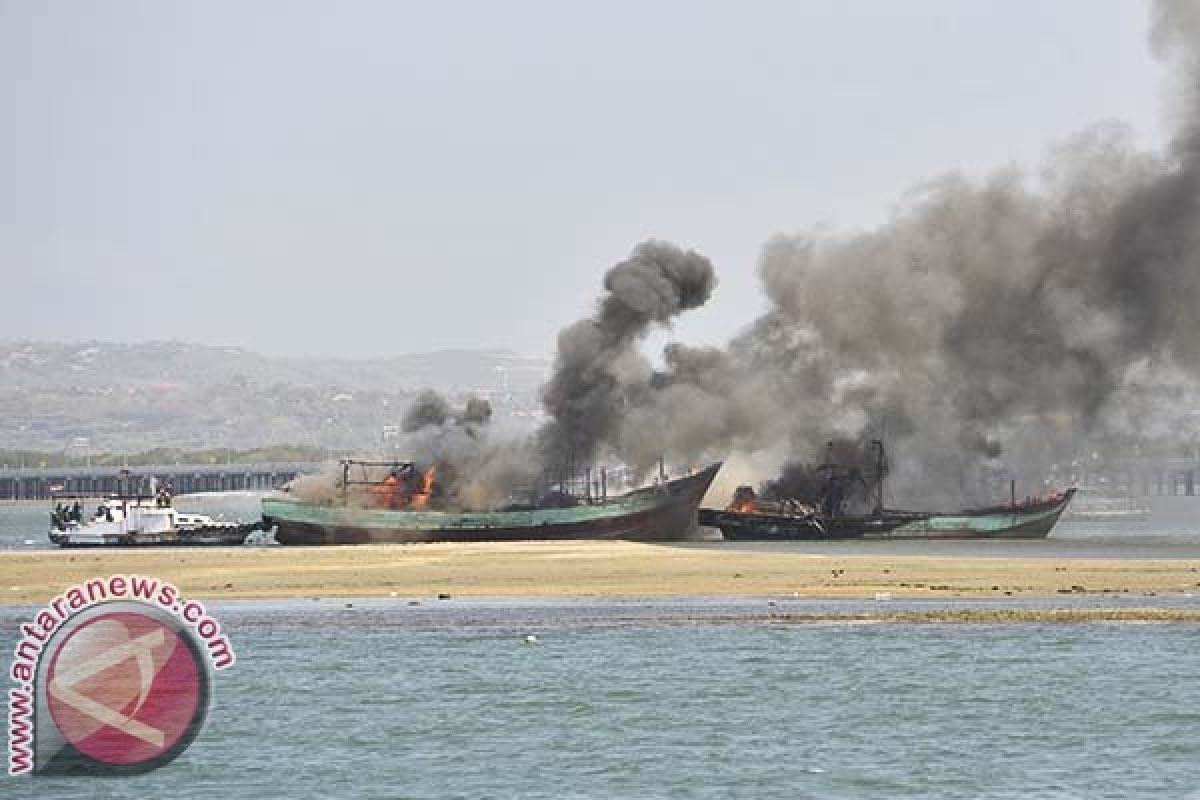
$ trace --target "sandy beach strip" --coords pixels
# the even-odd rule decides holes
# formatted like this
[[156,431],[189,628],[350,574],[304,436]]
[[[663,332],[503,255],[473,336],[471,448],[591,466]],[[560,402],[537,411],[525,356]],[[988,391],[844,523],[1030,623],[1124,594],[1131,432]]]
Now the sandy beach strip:
[[881,592],[897,597],[997,598],[1089,593],[1125,593],[1142,594],[1200,592],[1200,561],[1179,559],[1007,559],[980,557],[859,555],[759,552],[621,542],[574,541],[297,548],[235,548],[83,551],[77,550],[6,553],[0,557],[0,604],[44,603],[68,586],[91,578],[117,574],[147,575],[174,582],[187,596],[202,598],[250,598],[420,596],[630,597],[767,595],[813,597],[872,597]]

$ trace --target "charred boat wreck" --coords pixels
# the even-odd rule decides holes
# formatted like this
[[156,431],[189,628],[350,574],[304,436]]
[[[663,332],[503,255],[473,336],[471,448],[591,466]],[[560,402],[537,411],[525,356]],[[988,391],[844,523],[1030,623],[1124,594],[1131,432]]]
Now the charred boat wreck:
[[784,508],[775,503],[753,508],[731,506],[723,510],[699,509],[698,516],[700,525],[718,528],[726,540],[931,539],[1023,538],[1028,539],[1047,537],[1070,502],[1075,490],[1070,490],[1008,505],[951,512],[926,512],[885,509],[876,514],[828,516],[812,508]]
[[[663,476],[654,484],[609,498],[606,489],[579,497],[560,492],[538,504],[506,506],[496,510],[467,511],[437,510],[435,477],[432,468],[421,475],[411,462],[343,462],[342,496],[321,503],[291,498],[267,498],[263,500],[263,525],[276,528],[275,538],[280,544],[291,545],[586,539],[678,540],[686,538],[696,527],[696,509],[718,471],[720,463],[670,481]],[[389,467],[388,477],[365,488],[376,500],[367,508],[352,502],[346,489],[352,485],[351,468],[363,466]]]
[[[950,512],[886,509],[883,502],[883,478],[886,472],[886,462],[882,441],[871,442],[876,454],[875,466],[868,471],[843,468],[827,462],[816,469],[824,475],[824,484],[815,502],[810,504],[791,499],[765,501],[758,498],[751,486],[738,487],[731,504],[722,510],[702,509],[698,511],[698,524],[719,529],[726,540],[943,539],[1030,539],[1047,537],[1075,495],[1074,489],[1017,502],[1014,486],[1009,504]],[[873,496],[874,508],[868,513],[847,513],[848,498],[859,488]]]

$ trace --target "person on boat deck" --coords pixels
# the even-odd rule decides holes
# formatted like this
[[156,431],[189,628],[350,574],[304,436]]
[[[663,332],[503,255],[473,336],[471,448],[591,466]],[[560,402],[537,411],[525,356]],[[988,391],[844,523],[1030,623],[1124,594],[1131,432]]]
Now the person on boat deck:
[[72,507],[71,512],[71,516],[74,521],[79,523],[83,523],[83,508],[81,502],[77,500]]

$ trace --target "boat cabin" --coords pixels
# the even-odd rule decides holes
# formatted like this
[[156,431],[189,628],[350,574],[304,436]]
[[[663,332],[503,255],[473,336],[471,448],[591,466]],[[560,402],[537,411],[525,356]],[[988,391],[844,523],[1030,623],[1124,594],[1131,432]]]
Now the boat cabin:
[[118,536],[147,533],[154,534],[178,531],[181,516],[199,516],[195,515],[181,515],[168,503],[164,503],[161,496],[133,495],[116,495],[105,498],[57,495],[51,517],[52,529],[57,531],[100,536]]

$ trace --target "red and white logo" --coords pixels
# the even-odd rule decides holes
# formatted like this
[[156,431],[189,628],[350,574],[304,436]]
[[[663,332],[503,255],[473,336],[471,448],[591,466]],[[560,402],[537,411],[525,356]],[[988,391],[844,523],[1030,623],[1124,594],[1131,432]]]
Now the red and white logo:
[[69,587],[22,626],[9,675],[15,684],[9,691],[9,774],[133,775],[165,765],[184,752],[200,732],[209,711],[213,672],[231,667],[236,661],[231,645],[217,622],[198,601],[184,599],[176,586],[147,576],[117,575]]
[[47,703],[52,720],[65,741],[83,755],[105,764],[134,765],[162,758],[202,720],[207,693],[205,670],[196,653],[175,630],[142,612],[108,612],[86,621],[71,631],[51,657],[47,678]]

